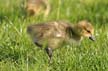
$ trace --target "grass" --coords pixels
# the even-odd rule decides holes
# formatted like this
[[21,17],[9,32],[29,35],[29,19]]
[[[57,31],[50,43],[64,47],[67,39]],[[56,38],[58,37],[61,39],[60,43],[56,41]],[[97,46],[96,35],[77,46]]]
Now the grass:
[[[24,13],[21,7],[21,0],[0,0],[0,71],[108,71],[108,42],[107,44],[108,38],[108,7],[108,1],[106,0],[95,0],[97,1],[91,0],[65,0],[67,1],[62,0],[54,1],[55,0],[51,1],[52,9],[50,15],[49,14],[48,18],[43,18],[42,16],[23,19]],[[29,37],[26,32],[26,28],[28,24],[35,23],[48,21],[57,20],[62,20],[60,19],[64,19],[74,23],[78,22],[79,20],[86,19],[92,22],[95,28],[95,32],[96,40],[95,42],[91,42],[90,40],[86,39],[83,41],[82,41],[80,46],[73,46],[67,45],[58,49],[54,51],[53,62],[50,66],[48,63],[47,56],[45,52],[34,45],[29,38]]]

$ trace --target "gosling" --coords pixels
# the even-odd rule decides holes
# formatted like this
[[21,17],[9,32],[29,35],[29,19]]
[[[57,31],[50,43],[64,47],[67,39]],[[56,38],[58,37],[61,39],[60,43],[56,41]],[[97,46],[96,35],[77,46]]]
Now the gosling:
[[44,15],[44,17],[47,17],[50,11],[50,5],[48,0],[27,0],[26,5],[26,12],[28,16],[32,16],[36,15],[37,16],[41,14],[42,12]]
[[83,21],[78,22],[78,24],[73,24],[73,26],[70,22],[64,21],[55,21],[43,23],[41,23],[30,25],[27,27],[27,31],[36,46],[41,47],[39,48],[44,48],[47,54],[48,54],[49,60],[50,61],[52,57],[53,50],[57,48],[61,47],[61,45],[65,42],[73,43],[75,42],[79,42],[85,37],[89,38],[90,40],[95,41],[95,38],[93,34],[94,34],[94,29],[91,23],[85,20],[81,20]]

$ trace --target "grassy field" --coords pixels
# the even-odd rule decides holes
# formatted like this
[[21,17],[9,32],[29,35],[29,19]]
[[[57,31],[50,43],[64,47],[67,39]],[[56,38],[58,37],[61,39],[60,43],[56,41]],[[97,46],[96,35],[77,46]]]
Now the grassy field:
[[[37,17],[32,17],[24,19],[23,20],[24,14],[24,12],[22,8],[22,1],[20,0],[0,0],[0,71],[108,71],[108,0],[50,0],[50,2],[52,6],[51,12],[48,17],[49,18],[43,18],[42,15],[41,15]],[[28,24],[56,20],[61,20],[63,19],[67,20],[73,23],[75,23],[81,20],[85,19],[89,20],[93,24],[95,28],[95,32],[96,40],[95,42],[89,41],[91,40],[86,39],[83,41],[82,41],[80,46],[70,46],[70,45],[62,47],[61,48],[54,51],[53,62],[52,64],[48,65],[47,54],[42,50],[41,50],[34,45],[31,41],[29,37],[26,32],[26,28]]]

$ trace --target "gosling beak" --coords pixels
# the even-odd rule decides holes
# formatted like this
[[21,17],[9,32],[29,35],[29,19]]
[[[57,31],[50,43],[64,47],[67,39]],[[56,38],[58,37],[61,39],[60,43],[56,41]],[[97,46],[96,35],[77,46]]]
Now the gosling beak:
[[90,40],[95,41],[96,40],[94,36],[92,34],[89,38]]

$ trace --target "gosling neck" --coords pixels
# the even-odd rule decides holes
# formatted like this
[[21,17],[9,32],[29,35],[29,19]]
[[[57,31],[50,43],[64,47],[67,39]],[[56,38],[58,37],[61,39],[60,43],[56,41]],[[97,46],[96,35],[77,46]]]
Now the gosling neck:
[[81,29],[77,27],[79,26],[76,25],[72,27],[69,27],[68,30],[68,35],[70,39],[74,39],[76,41],[80,41],[82,38],[81,34],[79,33],[81,33]]

